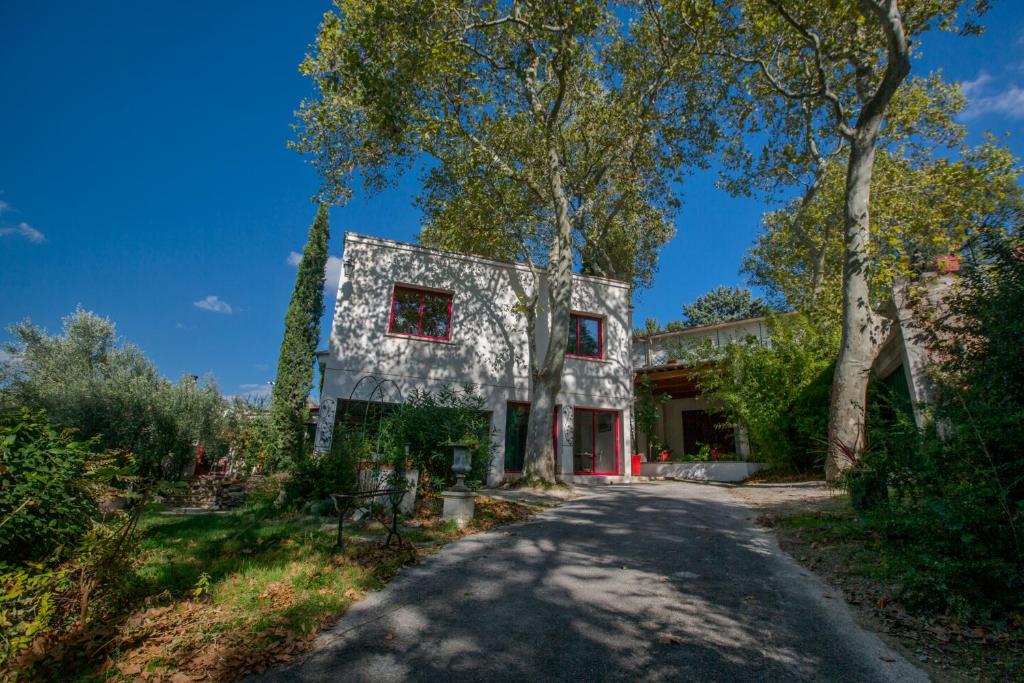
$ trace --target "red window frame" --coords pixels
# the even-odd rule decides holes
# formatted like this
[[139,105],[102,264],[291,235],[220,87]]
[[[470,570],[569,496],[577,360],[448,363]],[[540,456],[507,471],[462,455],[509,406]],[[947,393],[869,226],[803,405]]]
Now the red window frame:
[[[560,405],[556,405],[553,409],[553,450],[555,470],[557,471],[558,455],[558,436]],[[507,401],[507,405],[506,412],[511,406],[528,407],[532,404],[530,402],[514,401]],[[508,474],[521,474],[522,470],[505,469],[503,465],[503,471]]]
[[[570,325],[575,325],[576,335],[576,352],[567,351],[566,355],[572,357],[588,359],[596,359],[600,360],[604,358],[604,317],[585,314],[572,313],[570,319]],[[592,355],[579,353],[580,343],[581,320],[589,320],[596,321],[598,325],[598,354]]]
[[[405,285],[396,284],[393,288],[388,325],[388,333],[399,336],[438,341],[450,341],[452,333],[452,320],[453,300],[454,296],[452,292]],[[397,304],[397,296],[400,291],[416,293],[420,295],[420,302],[418,324],[416,333],[397,331],[394,328],[395,311]],[[425,295],[439,296],[447,298],[446,336],[441,336],[426,335],[422,333],[425,302]]]
[[[576,420],[580,418],[580,413],[590,413],[592,421],[592,430],[594,442],[591,446],[592,457],[596,460],[596,442],[598,432],[596,422],[598,413],[613,414],[615,422],[615,471],[611,472],[582,472],[574,471],[573,474],[579,476],[618,476],[622,470],[621,455],[621,412],[617,410],[581,407],[574,407],[573,426],[575,432]],[[575,450],[576,446],[574,433],[573,454],[575,463]]]

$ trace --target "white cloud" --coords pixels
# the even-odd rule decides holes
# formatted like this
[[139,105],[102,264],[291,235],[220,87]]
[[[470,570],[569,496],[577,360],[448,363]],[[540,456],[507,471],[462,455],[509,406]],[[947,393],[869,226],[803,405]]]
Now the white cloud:
[[335,293],[339,285],[342,268],[342,260],[338,257],[330,256],[327,261],[325,271],[325,290],[331,293]]
[[186,328],[185,324],[181,322],[177,322],[175,325],[175,328],[181,330],[186,329]]
[[990,83],[993,79],[991,75],[983,69],[974,80],[960,82],[960,89],[964,96],[970,98],[976,95]]
[[[324,288],[325,292],[331,294],[335,293],[339,284],[343,263],[340,257],[333,256],[329,256],[325,266],[325,277]],[[287,264],[293,267],[297,267],[302,260],[302,253],[291,251],[287,258]]]
[[0,200],[0,214],[11,210],[11,206],[7,201]]
[[982,97],[972,100],[964,114],[965,120],[989,114],[1000,114],[1010,118],[1017,119],[1024,118],[1024,89],[1014,84],[999,92],[989,96]]
[[220,300],[218,296],[214,295],[209,295],[203,299],[192,303],[198,308],[212,312],[230,315],[233,311],[232,307],[227,302]]
[[995,85],[996,79],[983,69],[974,80],[960,82],[961,92],[968,98],[969,103],[962,116],[966,121],[972,119],[991,114],[998,114],[1014,119],[1024,118],[1024,89],[1013,83],[1001,86]]
[[24,238],[36,244],[40,244],[46,241],[45,234],[25,222],[21,222],[15,227],[8,227],[0,228],[0,236],[14,235],[15,234]]
[[18,226],[18,233],[35,243],[41,243],[46,240],[45,235],[40,231],[32,227],[27,222],[21,222]]

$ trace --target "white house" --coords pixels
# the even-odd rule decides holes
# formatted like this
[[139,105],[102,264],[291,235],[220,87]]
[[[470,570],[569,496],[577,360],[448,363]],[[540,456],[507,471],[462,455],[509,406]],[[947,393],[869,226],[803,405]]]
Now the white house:
[[[436,390],[446,385],[471,383],[480,388],[491,416],[496,450],[487,481],[492,485],[521,469],[529,398],[528,337],[524,317],[516,313],[517,295],[545,286],[543,273],[536,284],[527,266],[423,248],[415,245],[349,233],[345,237],[342,269],[327,353],[321,359],[324,375],[321,397],[347,401],[361,378],[371,376],[393,380],[406,396],[413,390]],[[556,476],[577,483],[627,481],[630,477],[631,425],[634,379],[631,358],[632,347],[629,284],[599,277],[573,275],[572,328],[569,339],[556,341],[569,347],[555,420]],[[548,322],[543,309],[538,317],[540,355],[546,350]]]

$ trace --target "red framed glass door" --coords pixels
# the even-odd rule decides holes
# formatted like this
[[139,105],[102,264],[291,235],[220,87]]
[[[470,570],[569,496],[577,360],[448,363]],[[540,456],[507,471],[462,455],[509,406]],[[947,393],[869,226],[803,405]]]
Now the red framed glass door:
[[595,409],[575,408],[574,413],[573,466],[575,474],[618,475],[620,471],[620,442],[619,415],[617,411]]

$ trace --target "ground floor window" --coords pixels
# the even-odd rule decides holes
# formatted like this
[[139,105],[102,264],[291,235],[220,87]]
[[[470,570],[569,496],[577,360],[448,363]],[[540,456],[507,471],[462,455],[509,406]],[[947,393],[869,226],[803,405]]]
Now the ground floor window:
[[[509,402],[507,406],[506,417],[504,471],[512,473],[522,472],[525,458],[530,407],[530,403],[514,402]],[[556,405],[553,416],[553,450],[555,454],[555,461],[557,465],[557,442],[559,409]]]
[[685,455],[696,455],[702,446],[706,445],[725,453],[735,453],[734,429],[732,425],[726,423],[726,419],[723,414],[701,410],[684,410],[682,414],[683,446]]
[[620,454],[619,415],[616,411],[576,408],[574,412],[573,468],[575,474],[593,474],[618,475],[620,471]]

